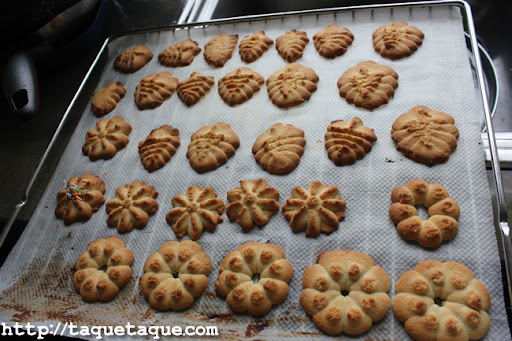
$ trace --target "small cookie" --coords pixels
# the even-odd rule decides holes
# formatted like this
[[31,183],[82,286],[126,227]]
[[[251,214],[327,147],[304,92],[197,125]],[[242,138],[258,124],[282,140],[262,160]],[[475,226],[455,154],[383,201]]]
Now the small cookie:
[[366,61],[358,64],[344,72],[337,82],[340,96],[345,98],[349,104],[353,104],[357,107],[361,107],[370,110],[376,109],[384,104],[388,103],[394,94],[394,90],[398,87],[398,74],[391,68],[376,63],[372,61]]
[[98,90],[94,92],[91,102],[91,107],[94,114],[98,117],[104,116],[114,110],[118,102],[126,95],[126,90],[122,83],[118,82],[109,82],[105,87]]
[[264,77],[248,68],[242,67],[234,71],[227,74],[218,81],[218,90],[219,94],[225,103],[231,106],[242,104],[251,98],[255,93],[259,91],[261,86],[265,83]]
[[115,198],[108,201],[106,205],[106,210],[108,215],[107,220],[108,227],[116,227],[119,233],[131,232],[134,228],[143,229],[148,223],[149,215],[153,215],[158,210],[158,202],[155,200],[158,194],[154,187],[141,181],[135,181],[117,189],[115,194]]
[[327,150],[329,159],[333,161],[335,165],[340,166],[352,164],[363,157],[372,149],[372,145],[377,139],[373,129],[365,127],[360,119],[356,117],[349,121],[338,120],[332,122],[328,127],[325,136],[325,146]]
[[451,153],[457,146],[457,140],[459,136],[459,132],[455,125],[455,121],[453,117],[443,112],[433,110],[425,106],[416,106],[396,119],[392,126],[391,136],[396,145],[397,149],[407,157],[430,166],[447,161]]
[[209,92],[212,86],[215,82],[213,77],[204,76],[197,72],[193,72],[190,77],[183,81],[178,84],[177,91],[178,96],[183,103],[190,107],[195,104],[203,97]]
[[292,63],[282,69],[275,72],[268,78],[266,82],[268,94],[273,104],[281,108],[287,108],[299,105],[308,100],[317,89],[316,83],[319,81],[319,77],[312,69],[296,63]]
[[224,211],[224,203],[217,195],[213,187],[203,188],[199,186],[190,186],[187,190],[187,195],[177,195],[172,198],[172,203],[174,208],[169,211],[166,216],[166,221],[172,228],[177,237],[181,238],[188,234],[192,240],[196,240],[201,236],[204,229],[214,232],[217,225],[223,221],[221,216]]
[[62,218],[66,225],[71,224],[77,221],[85,221],[89,219],[93,213],[97,211],[105,201],[104,197],[105,189],[104,181],[100,178],[89,173],[87,173],[79,177],[73,177],[68,180],[66,187],[58,192],[57,197],[57,205],[55,209],[55,214],[58,218]]
[[264,31],[258,31],[249,36],[247,36],[240,42],[239,47],[239,53],[242,60],[246,63],[251,63],[255,61],[262,56],[263,53],[267,51],[274,41],[265,35]]
[[190,65],[193,61],[195,56],[202,50],[198,45],[198,43],[188,38],[187,40],[179,42],[171,46],[160,53],[158,57],[160,63],[165,66],[170,67],[181,67]]
[[115,156],[118,150],[122,149],[128,144],[129,140],[128,136],[132,129],[131,125],[125,121],[121,116],[117,116],[111,119],[103,118],[96,123],[96,127],[89,130],[86,135],[86,141],[82,147],[82,151],[84,155],[88,155],[91,161],[94,161],[98,159],[110,159]]
[[406,22],[401,21],[386,25],[385,25],[377,29],[372,35],[374,48],[381,56],[393,60],[395,60],[410,56],[421,46],[424,35],[418,28],[408,25]]
[[294,29],[280,36],[276,40],[276,48],[280,56],[285,60],[290,63],[292,63],[298,59],[302,57],[304,49],[309,41],[306,32],[296,31],[298,30]]
[[136,105],[140,110],[147,109],[153,109],[161,105],[164,101],[172,96],[172,94],[176,89],[179,83],[178,79],[174,78],[170,72],[161,72],[160,73],[152,74],[143,78],[137,86],[134,96]]
[[119,71],[123,73],[131,73],[135,72],[140,69],[144,66],[153,58],[153,54],[147,47],[143,45],[139,45],[129,49],[117,56],[114,61],[114,67]]
[[306,141],[304,138],[304,131],[291,125],[285,125],[281,123],[276,123],[257,138],[252,148],[252,152],[256,160],[260,166],[272,174],[286,174],[292,171],[298,165],[303,154]]
[[214,125],[204,127],[195,132],[191,137],[191,141],[188,147],[187,156],[193,169],[200,173],[202,173],[216,169],[227,162],[228,158],[234,155],[240,143],[238,136],[233,131],[228,124],[219,122]]
[[227,192],[227,198],[230,203],[226,207],[226,213],[231,221],[236,221],[241,226],[244,231],[250,231],[255,224],[260,227],[266,225],[270,219],[279,209],[279,205],[277,201],[279,197],[279,192],[274,188],[269,186],[264,178],[259,178],[261,179],[248,181],[240,180],[240,187]]
[[207,63],[215,67],[222,67],[230,59],[235,48],[238,40],[238,35],[228,35],[223,33],[214,37],[205,45],[204,50],[204,56]]
[[313,37],[315,47],[321,56],[330,59],[343,55],[346,51],[348,47],[352,44],[354,37],[350,30],[346,28],[341,28],[335,24],[330,24],[323,30],[316,33]]
[[159,128],[152,130],[149,136],[139,143],[138,147],[141,160],[144,167],[147,171],[151,172],[161,168],[168,162],[175,153],[180,144],[179,130],[168,125],[164,125]]

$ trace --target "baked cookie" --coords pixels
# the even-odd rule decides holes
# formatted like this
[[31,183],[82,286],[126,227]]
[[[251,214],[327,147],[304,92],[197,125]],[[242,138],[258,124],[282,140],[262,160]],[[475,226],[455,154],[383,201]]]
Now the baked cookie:
[[[456,201],[449,197],[447,190],[442,186],[438,184],[429,184],[424,180],[418,179],[414,179],[408,182],[406,186],[398,186],[392,191],[391,198],[393,203],[389,209],[389,215],[393,223],[397,224],[397,231],[405,240],[417,240],[422,247],[431,248],[437,247],[445,240],[451,240],[457,235],[458,229],[458,219],[460,215],[460,209]],[[423,205],[428,209],[429,219],[425,221],[417,215],[416,205]]]
[[111,119],[105,118],[98,121],[95,128],[88,130],[86,134],[86,141],[82,147],[82,151],[84,155],[88,155],[91,161],[94,161],[98,159],[110,159],[115,156],[118,150],[122,149],[128,144],[129,140],[128,136],[132,129],[131,125],[125,121],[121,116],[117,116]]
[[65,188],[61,190],[57,193],[57,205],[55,209],[55,214],[58,218],[62,218],[66,225],[71,224],[77,221],[85,221],[89,219],[93,213],[97,211],[105,201],[104,195],[105,191],[104,181],[100,178],[89,173],[87,173],[79,177],[73,177],[68,180]]
[[282,69],[275,72],[268,78],[266,82],[268,94],[273,104],[281,108],[287,108],[299,105],[308,100],[317,89],[316,83],[319,81],[319,77],[312,69],[296,63],[292,63]]
[[[73,284],[76,290],[86,302],[90,302],[101,301],[105,302],[113,299],[124,286],[129,282],[132,272],[131,266],[134,260],[133,254],[131,250],[125,247],[125,243],[120,239],[111,235],[108,239],[98,239],[89,243],[87,250],[79,256],[74,266]],[[101,267],[107,267],[104,272]]]
[[[222,263],[215,286],[216,293],[221,296],[226,297],[227,304],[236,313],[247,312],[254,316],[262,316],[269,312],[273,305],[282,303],[288,295],[289,290],[288,283],[293,275],[293,269],[289,261],[285,259],[285,254],[279,246],[271,244],[263,244],[256,242],[248,242],[226,255]],[[256,284],[253,279],[253,275],[259,275],[259,279]]]
[[258,31],[249,36],[247,36],[240,42],[239,47],[239,53],[242,61],[246,63],[251,63],[257,60],[263,53],[267,51],[274,41],[265,35],[264,31]]
[[348,47],[352,44],[354,37],[351,31],[346,28],[341,28],[335,24],[330,24],[324,29],[316,33],[313,37],[315,47],[321,56],[330,59],[343,55],[346,51]]
[[94,92],[91,102],[91,107],[94,114],[98,117],[104,116],[114,110],[118,102],[126,95],[126,90],[122,83],[118,82],[109,82],[105,87],[98,90]]
[[438,111],[433,110],[425,106],[417,106],[398,117],[392,125],[391,136],[396,145],[397,149],[407,157],[430,166],[447,161],[451,153],[457,146],[457,140],[459,136],[459,132],[454,124],[455,122],[454,118],[448,114]]
[[114,63],[114,67],[119,71],[123,73],[131,73],[135,72],[140,69],[144,66],[153,58],[153,54],[147,47],[143,45],[139,45],[131,48],[122,53],[115,58]]
[[[451,261],[442,263],[436,260],[431,259],[423,261],[416,266],[414,270],[403,273],[396,283],[397,294],[393,300],[393,310],[397,318],[405,324],[405,329],[414,340],[475,340],[483,338],[489,330],[491,322],[488,313],[490,308],[491,300],[489,293],[484,284],[474,277],[470,269],[461,263]],[[443,304],[437,304],[438,299]]]
[[149,215],[153,215],[158,210],[158,202],[155,200],[158,195],[158,193],[154,187],[145,183],[146,182],[136,180],[131,183],[117,189],[115,193],[115,198],[108,201],[106,205],[106,210],[108,215],[107,220],[108,227],[116,227],[119,233],[131,232],[134,228],[142,229],[148,224]]
[[264,77],[248,68],[242,67],[234,71],[227,74],[218,81],[218,91],[220,96],[226,104],[233,106],[241,104],[252,98],[253,95],[260,90],[261,85],[265,83]]
[[342,200],[338,194],[338,186],[328,186],[318,181],[313,181],[309,186],[307,190],[299,186],[292,189],[291,196],[282,207],[282,212],[288,220],[293,232],[299,232],[306,229],[306,237],[316,237],[321,233],[330,234],[338,229],[339,222],[345,218],[344,210],[346,206],[346,202]]
[[160,311],[171,309],[177,311],[185,310],[191,306],[196,298],[202,295],[207,286],[208,280],[208,276],[211,270],[211,261],[209,257],[197,242],[187,240],[180,243],[176,241],[170,241],[162,245],[157,252],[149,256],[144,265],[144,274],[140,281],[141,290],[143,294],[153,308]]
[[188,39],[177,43],[171,46],[160,53],[158,57],[160,63],[165,66],[170,67],[181,67],[190,65],[193,61],[195,56],[202,50],[198,45],[198,43],[190,39]]
[[228,35],[223,33],[214,37],[205,45],[204,50],[204,57],[207,63],[212,66],[216,67],[220,67],[224,66],[226,62],[230,59],[235,48],[238,40],[238,35]]
[[216,225],[224,221],[221,216],[224,211],[224,203],[217,195],[215,191],[211,186],[204,188],[197,186],[190,186],[187,190],[187,195],[177,195],[172,198],[174,208],[169,211],[166,216],[166,221],[172,228],[177,237],[181,238],[188,234],[192,240],[196,240],[201,236],[204,229],[214,233]]
[[178,84],[177,91],[178,96],[183,103],[190,107],[195,104],[203,97],[209,92],[212,86],[215,82],[213,77],[204,76],[197,72],[193,72],[190,77],[183,81]]
[[285,125],[281,123],[276,123],[257,138],[252,148],[252,152],[256,160],[262,168],[273,174],[286,174],[292,171],[300,162],[301,156],[303,155],[306,142],[304,138],[304,131],[289,124]]
[[240,187],[227,192],[227,198],[230,203],[226,207],[226,211],[227,215],[231,221],[235,221],[241,226],[244,231],[250,231],[255,224],[260,227],[266,225],[270,219],[279,209],[279,205],[277,201],[279,197],[279,192],[274,188],[269,186],[265,179],[261,178],[257,180],[246,181],[240,180]]
[[391,301],[387,293],[390,288],[390,281],[385,269],[375,265],[372,259],[364,253],[348,250],[336,250],[329,252],[320,252],[317,258],[317,264],[306,267],[303,277],[303,284],[304,290],[301,295],[300,302],[307,314],[313,317],[313,321],[319,329],[328,334],[335,335],[343,333],[351,335],[358,335],[367,332],[372,326],[373,322],[382,320],[388,313]]
[[361,107],[370,110],[376,109],[384,104],[387,104],[394,94],[394,90],[398,87],[398,74],[392,69],[386,66],[378,64],[372,61],[365,61],[358,64],[344,72],[337,82],[340,96],[345,98],[348,103],[353,104],[357,107]]
[[144,167],[147,171],[151,172],[161,168],[168,162],[175,153],[177,149],[180,145],[179,130],[168,125],[164,125],[159,128],[152,130],[149,136],[138,144],[138,148],[141,160]]
[[401,21],[386,25],[385,25],[377,29],[372,35],[374,48],[381,56],[393,60],[395,60],[410,56],[421,46],[424,35],[422,31],[415,27],[408,25],[406,22]]
[[276,48],[280,56],[289,63],[292,63],[298,59],[302,57],[304,49],[309,41],[306,32],[296,31],[298,30],[294,29],[280,36],[276,40]]
[[233,131],[228,124],[220,122],[213,125],[204,127],[195,132],[191,137],[191,141],[188,147],[187,156],[193,169],[200,173],[202,173],[216,169],[227,162],[228,158],[234,155],[240,143],[238,136]]
[[153,109],[161,105],[164,101],[172,96],[172,94],[176,89],[179,83],[178,79],[174,78],[170,72],[161,72],[160,73],[152,74],[143,78],[137,86],[134,96],[135,100],[135,103],[140,110],[147,109]]
[[360,119],[356,117],[349,121],[338,120],[332,122],[327,128],[327,132],[325,135],[325,146],[327,150],[329,159],[333,161],[336,166],[340,166],[352,164],[366,155],[372,149],[372,145],[377,139],[373,129],[365,127]]

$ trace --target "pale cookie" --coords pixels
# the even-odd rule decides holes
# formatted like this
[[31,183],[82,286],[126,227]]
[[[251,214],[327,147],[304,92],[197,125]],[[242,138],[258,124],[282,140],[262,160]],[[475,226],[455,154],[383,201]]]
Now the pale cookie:
[[248,68],[241,67],[221,78],[218,83],[218,92],[220,96],[226,104],[233,106],[241,104],[253,97],[254,93],[258,92],[265,81],[261,75]]
[[321,56],[330,59],[343,55],[346,51],[348,47],[352,44],[354,37],[350,30],[346,28],[341,28],[335,24],[330,24],[323,30],[316,33],[313,37],[315,47]]
[[117,56],[114,61],[114,67],[119,71],[123,73],[131,73],[135,72],[140,69],[144,66],[153,58],[153,54],[147,47],[143,45],[139,45],[129,49]]
[[296,63],[292,63],[282,69],[275,72],[268,78],[266,82],[268,94],[273,104],[281,108],[287,108],[299,105],[310,99],[312,93],[317,90],[317,83],[319,79],[318,75],[312,69]]
[[257,138],[252,148],[252,152],[256,160],[262,168],[273,174],[286,174],[292,171],[298,165],[303,154],[306,141],[304,138],[304,131],[291,125],[285,125],[281,123],[276,123]]
[[228,35],[223,33],[214,37],[205,45],[204,50],[204,57],[207,63],[215,67],[222,67],[230,59],[235,48],[238,40],[238,35]]
[[340,96],[345,98],[348,103],[353,104],[357,107],[361,107],[370,110],[375,109],[385,104],[387,104],[394,94],[394,90],[398,87],[398,74],[391,68],[376,63],[372,61],[366,61],[358,64],[344,72],[337,82]]
[[285,60],[290,63],[292,63],[298,59],[302,57],[304,49],[309,41],[306,32],[296,31],[298,30],[294,29],[280,36],[276,40],[276,48],[280,56]]
[[103,116],[109,113],[116,108],[118,102],[126,95],[126,90],[122,83],[118,82],[109,82],[105,87],[98,90],[94,92],[91,102],[91,107],[94,114],[98,117]]
[[175,153],[180,144],[179,130],[168,125],[164,125],[159,128],[152,130],[149,136],[139,143],[138,147],[141,161],[145,169],[150,172],[154,171],[163,167],[171,158]]
[[187,40],[179,42],[171,46],[160,53],[158,57],[160,63],[165,66],[170,67],[181,67],[190,65],[193,61],[195,56],[201,51],[201,49],[196,42],[188,38]]
[[372,35],[374,48],[381,56],[393,60],[395,60],[410,56],[421,46],[424,35],[422,31],[415,27],[408,25],[406,22],[401,21],[386,25],[385,25],[377,29]]
[[190,77],[183,81],[178,84],[177,91],[178,96],[182,102],[188,106],[191,106],[195,104],[203,97],[208,93],[215,82],[213,77],[204,76],[197,72],[193,72]]
[[105,118],[98,121],[95,128],[88,130],[86,134],[86,141],[82,147],[82,151],[84,155],[88,155],[91,161],[94,161],[98,159],[110,159],[115,156],[118,150],[122,149],[128,144],[129,140],[128,136],[132,129],[131,125],[124,121],[124,120],[121,116],[117,116],[111,119]]
[[174,78],[170,72],[161,72],[160,73],[152,74],[143,78],[137,86],[134,96],[136,105],[140,110],[147,109],[153,109],[161,105],[164,101],[172,96],[172,94],[176,89],[179,83],[178,79]]
[[264,31],[258,31],[249,36],[247,36],[240,42],[239,47],[239,53],[242,60],[246,63],[251,63],[255,61],[263,55],[269,48],[274,42],[274,41],[265,35]]

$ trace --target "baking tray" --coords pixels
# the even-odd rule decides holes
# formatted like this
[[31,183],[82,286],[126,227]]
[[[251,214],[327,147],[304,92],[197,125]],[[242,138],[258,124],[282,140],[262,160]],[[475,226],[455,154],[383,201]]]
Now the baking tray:
[[[492,325],[488,340],[509,338],[501,283],[491,283],[488,279],[500,274],[499,254],[494,233],[492,212],[483,156],[463,144],[478,142],[479,123],[474,94],[469,92],[470,113],[455,118],[462,123],[460,144],[448,163],[430,168],[416,164],[398,154],[389,138],[390,126],[395,117],[414,106],[406,100],[407,68],[402,70],[396,95],[389,104],[372,112],[366,112],[348,105],[338,96],[335,81],[357,56],[357,50],[364,39],[358,32],[371,31],[380,26],[377,20],[395,21],[404,18],[417,27],[417,13],[431,19],[449,7],[447,20],[455,20],[468,31],[490,139],[491,154],[497,156],[492,125],[470,9],[466,3],[457,1],[350,7],[218,20],[135,32],[106,40],[67,111],[42,161],[59,146],[60,132],[70,128],[66,119],[76,111],[82,115],[48,187],[24,233],[2,267],[2,276],[1,316],[12,323],[28,321],[45,325],[71,321],[85,325],[125,324],[188,325],[213,324],[218,326],[224,338],[324,338],[298,304],[304,267],[314,263],[319,251],[348,248],[368,253],[376,263],[387,270],[392,282],[390,297],[395,295],[394,285],[400,274],[424,259],[456,260],[464,263],[494,292],[491,311]],[[320,88],[305,105],[285,111],[272,107],[264,87],[247,103],[235,108],[224,105],[214,89],[192,109],[202,115],[202,125],[184,123],[191,115],[178,116],[184,109],[176,95],[153,111],[138,112],[131,98],[136,84],[144,75],[164,70],[155,58],[139,72],[122,78],[128,93],[109,118],[121,112],[134,128],[130,144],[110,161],[89,162],[80,152],[83,136],[96,120],[89,107],[79,103],[89,101],[91,93],[84,90],[90,86],[97,88],[105,86],[115,55],[140,42],[150,46],[155,55],[175,42],[191,37],[198,41],[201,48],[213,36],[225,30],[244,36],[262,28],[273,38],[293,28],[307,31],[310,38],[330,21],[339,21],[357,36],[348,53],[333,62],[344,61],[335,74],[322,73],[328,61],[319,59],[311,41],[299,63],[312,65],[321,76]],[[281,192],[280,205],[288,198],[291,188],[298,185],[307,186],[312,180],[333,181],[339,186],[341,197],[348,202],[346,219],[335,234],[312,239],[291,233],[282,214],[276,215],[266,227],[242,235],[238,226],[225,220],[214,234],[205,233],[198,241],[212,258],[213,268],[206,293],[187,312],[155,312],[139,293],[138,284],[144,260],[166,241],[176,239],[162,218],[171,207],[170,199],[190,185],[213,185],[221,198],[241,180],[262,177]],[[69,177],[90,171],[102,177],[107,185],[106,200],[111,199],[116,188],[136,179],[126,173],[136,166],[142,168],[136,152],[136,143],[164,121],[168,123],[178,122],[182,144],[176,155],[161,171],[142,179],[155,186],[159,192],[160,209],[145,229],[120,236],[136,252],[132,280],[114,300],[105,304],[85,304],[71,286],[71,266],[89,241],[117,233],[105,225],[106,214],[102,208],[88,222],[64,227],[53,215],[55,195]],[[278,244],[284,249],[295,270],[290,294],[286,301],[261,318],[232,314],[223,299],[215,296],[213,286],[222,257],[242,243],[249,240],[268,241]],[[460,234],[455,240],[433,252],[423,250],[418,245],[405,243],[395,233],[386,213],[392,188],[413,177],[443,180],[453,185],[449,190],[452,197],[470,198],[469,203],[459,203],[465,213],[480,208],[484,218],[471,213],[473,226],[467,229],[472,238]],[[262,171],[252,158],[250,148],[256,137],[278,120],[306,130],[306,152],[297,170],[285,177],[272,176]],[[190,136],[196,130],[215,121],[226,121],[239,134],[242,144],[237,153],[223,168],[206,176],[194,174],[184,157]],[[352,167],[337,168],[326,158],[322,134],[332,119],[347,119],[359,115],[365,124],[375,129],[379,139],[371,153]],[[362,336],[377,339],[406,337],[403,326],[390,311],[386,318]],[[500,234],[508,227],[498,159],[492,160],[497,191]],[[280,58],[272,47],[260,61],[248,66],[266,77],[278,69],[274,63]],[[216,79],[240,66],[236,49],[233,57],[223,69],[202,71]],[[463,166],[475,188],[465,189],[460,176],[450,175],[450,163]],[[182,81],[203,61],[199,54],[192,65],[183,70],[169,69]],[[460,78],[472,82],[469,60],[453,59],[464,71]],[[511,259],[507,233],[502,239],[505,264]],[[373,208],[379,219],[369,213],[368,193],[378,201]],[[246,113],[258,109],[263,117],[251,122]],[[369,58],[386,65],[395,65],[368,51]],[[10,227],[25,200],[18,206],[6,228]],[[113,167],[113,162],[125,162],[133,167]],[[31,187],[42,167],[41,163],[27,191],[27,201]],[[426,42],[409,61],[428,49]],[[388,167],[389,173],[373,172],[384,166]],[[378,183],[387,183],[385,191],[378,190]],[[451,45],[450,32],[446,32],[447,45]],[[294,254],[293,247],[302,249],[301,255]],[[460,39],[466,49],[461,26]],[[223,239],[223,243],[213,243],[214,238]],[[475,252],[466,254],[469,244]],[[414,256],[398,258],[396,253]],[[434,23],[441,28],[443,21]],[[378,229],[378,223],[387,227]],[[98,79],[91,77],[100,72]]]

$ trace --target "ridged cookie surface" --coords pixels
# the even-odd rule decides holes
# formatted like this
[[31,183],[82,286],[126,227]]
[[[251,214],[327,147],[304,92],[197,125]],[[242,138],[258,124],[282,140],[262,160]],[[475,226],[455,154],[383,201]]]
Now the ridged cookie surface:
[[310,99],[311,95],[317,90],[317,83],[320,79],[313,69],[304,66],[296,63],[292,63],[282,69],[275,72],[268,78],[266,82],[268,94],[273,104],[281,108],[287,108],[299,105]]
[[140,110],[147,109],[153,109],[161,105],[164,101],[172,96],[172,94],[176,89],[179,83],[178,79],[174,78],[170,72],[159,72],[161,73],[152,74],[143,78],[137,86],[134,97],[135,97],[135,103]]
[[234,71],[227,74],[218,81],[218,92],[223,101],[228,105],[233,106],[241,104],[252,98],[255,93],[258,92],[265,81],[264,77],[249,68],[241,67]]
[[196,42],[190,39],[185,40],[175,44],[166,49],[159,54],[158,58],[161,64],[168,67],[181,67],[190,65],[193,61],[195,56],[201,51],[201,49]]
[[302,57],[306,45],[309,41],[306,32],[298,31],[294,29],[280,36],[276,40],[276,48],[280,56],[285,60],[290,63],[292,63],[298,59]]
[[223,33],[214,37],[205,45],[204,50],[204,57],[207,63],[215,67],[222,67],[230,59],[235,48],[238,40],[238,35],[228,35]]
[[255,61],[262,56],[264,52],[268,50],[270,46],[275,42],[265,35],[264,31],[258,31],[249,36],[247,36],[240,42],[239,47],[239,53],[242,60],[246,63],[251,63]]
[[98,121],[95,128],[88,130],[86,134],[86,140],[82,148],[83,155],[88,155],[91,161],[99,159],[110,159],[115,156],[118,150],[122,149],[128,144],[129,140],[128,136],[132,129],[131,125],[125,121],[121,116],[117,116],[111,119],[105,118]]
[[195,104],[210,91],[211,88],[214,84],[214,78],[209,76],[205,76],[197,72],[193,72],[190,77],[183,81],[178,84],[177,91],[178,96],[183,103],[190,107]]
[[329,24],[325,29],[318,32],[313,36],[314,45],[320,55],[326,58],[331,59],[335,58],[344,54],[349,46],[352,44],[354,37],[351,31],[346,28],[341,28],[335,24]]
[[118,102],[126,95],[126,90],[123,84],[119,82],[109,82],[105,87],[98,90],[94,92],[91,102],[91,107],[94,114],[98,117],[104,116],[114,110]]
[[422,44],[424,33],[414,26],[408,25],[406,22],[400,21],[385,25],[377,29],[372,35],[374,48],[381,56],[394,60],[400,59],[412,55]]
[[131,48],[122,53],[115,58],[114,63],[114,67],[119,71],[123,73],[132,73],[139,70],[149,62],[153,57],[153,53],[144,45],[140,45]]

